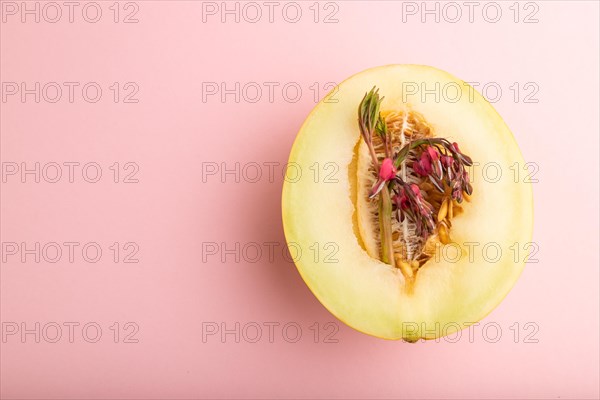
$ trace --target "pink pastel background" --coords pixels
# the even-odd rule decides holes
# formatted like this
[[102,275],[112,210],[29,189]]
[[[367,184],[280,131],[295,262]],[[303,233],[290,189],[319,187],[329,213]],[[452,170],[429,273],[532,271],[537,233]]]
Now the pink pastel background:
[[[9,175],[1,190],[2,243],[97,242],[104,252],[100,262],[88,263],[79,256],[70,264],[65,253],[57,264],[9,255],[1,268],[1,321],[34,327],[34,323],[97,323],[104,331],[98,343],[88,343],[77,330],[72,344],[64,335],[57,343],[9,334],[1,344],[0,397],[11,398],[599,398],[598,143],[599,34],[597,1],[539,1],[536,23],[514,23],[510,2],[501,2],[502,21],[490,24],[476,11],[474,22],[421,22],[418,15],[402,21],[402,2],[339,1],[319,4],[319,23],[314,23],[313,2],[298,2],[304,14],[298,23],[287,23],[276,9],[273,22],[220,21],[219,15],[202,20],[203,3],[190,1],[137,1],[137,23],[113,23],[112,2],[99,2],[104,12],[99,23],[87,23],[76,10],[74,22],[20,22],[19,17],[5,14],[0,30],[1,82],[98,82],[104,93],[97,103],[84,102],[76,90],[74,102],[21,101],[15,95],[0,104],[2,163],[96,162],[102,166],[102,179],[93,185],[76,176],[74,182],[23,182]],[[506,300],[480,324],[493,323],[502,328],[502,338],[494,344],[477,329],[471,341],[466,334],[457,342],[411,344],[378,340],[350,329],[328,313],[308,290],[294,267],[279,254],[255,263],[214,256],[203,262],[201,242],[277,243],[279,250],[284,240],[280,217],[281,165],[271,183],[265,175],[258,183],[222,181],[213,176],[202,182],[202,163],[285,163],[297,131],[316,101],[310,85],[337,82],[365,68],[392,63],[419,63],[443,68],[467,81],[498,82],[504,93],[495,106],[514,132],[526,160],[539,164],[535,194],[535,242],[539,243],[538,264],[530,264]],[[297,83],[304,90],[298,102],[286,101],[276,89],[272,103],[266,97],[254,104],[228,96],[224,104],[217,96],[202,100],[202,82],[259,82]],[[255,343],[217,335],[202,338],[209,323],[234,325],[263,325],[263,337]],[[112,163],[136,162],[138,183],[113,183]],[[109,85],[136,82],[138,103],[113,102]],[[136,242],[138,263],[113,262],[112,243]],[[509,85],[534,82],[539,88],[533,104],[514,100]],[[301,326],[303,335],[295,344],[284,338],[280,328],[288,322]],[[137,324],[136,343],[124,343],[126,322]],[[264,323],[279,323],[271,344]],[[134,10],[120,3],[120,20]],[[118,344],[109,328],[120,323]],[[321,22],[332,11],[338,23]],[[520,19],[533,11],[520,4]],[[331,344],[324,338],[338,326]],[[321,332],[315,344],[315,322]]]

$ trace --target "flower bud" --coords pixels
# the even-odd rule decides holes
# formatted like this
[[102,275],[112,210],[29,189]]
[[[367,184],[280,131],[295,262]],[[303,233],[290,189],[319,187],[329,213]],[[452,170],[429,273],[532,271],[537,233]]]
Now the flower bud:
[[379,173],[379,176],[382,180],[387,181],[394,179],[395,176],[397,172],[397,170],[394,165],[392,160],[389,158],[385,158],[382,163]]
[[423,152],[419,160],[414,162],[413,165],[413,170],[419,175],[423,176],[427,176],[431,174],[433,170],[432,167],[431,161],[427,153]]

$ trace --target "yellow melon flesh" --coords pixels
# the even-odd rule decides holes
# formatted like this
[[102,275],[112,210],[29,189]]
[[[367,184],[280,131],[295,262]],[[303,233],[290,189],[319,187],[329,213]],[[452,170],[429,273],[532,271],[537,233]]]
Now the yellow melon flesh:
[[[520,261],[515,263],[514,243],[521,248],[531,240],[533,220],[531,184],[516,182],[510,168],[517,162],[522,169],[524,161],[511,132],[493,107],[478,93],[462,81],[443,71],[431,67],[414,65],[390,65],[361,72],[340,84],[334,98],[327,97],[314,108],[302,127],[293,146],[289,160],[302,171],[302,178],[284,182],[282,207],[285,236],[301,276],[320,302],[339,319],[359,331],[382,338],[414,341],[420,338],[430,339],[450,334],[480,320],[497,306],[516,282],[524,266],[523,250],[519,254]],[[374,85],[383,97],[382,110],[414,110],[422,115],[438,137],[444,137],[459,143],[462,151],[480,165],[474,170],[472,202],[464,204],[464,212],[452,221],[451,248],[440,248],[440,256],[432,258],[420,268],[412,285],[408,285],[400,271],[368,255],[358,228],[356,206],[356,150],[361,139],[357,121],[357,108],[362,98]],[[402,91],[415,89],[415,84],[420,88],[462,87],[461,100],[455,101],[457,96],[423,96]],[[334,179],[315,179],[315,163],[321,166],[333,162],[340,168]],[[499,167],[503,176],[494,183],[496,167],[490,168],[492,177],[482,178],[482,166],[493,163]],[[503,250],[500,258],[496,260],[496,248]],[[488,253],[482,250],[489,242]],[[458,261],[452,261],[459,250]]]

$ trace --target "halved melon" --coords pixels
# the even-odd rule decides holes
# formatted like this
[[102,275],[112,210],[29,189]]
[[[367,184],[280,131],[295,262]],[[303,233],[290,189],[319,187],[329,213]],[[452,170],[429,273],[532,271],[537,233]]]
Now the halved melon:
[[[431,67],[414,65],[390,65],[367,70],[349,78],[315,107],[303,125],[293,146],[289,160],[302,172],[301,178],[284,182],[282,201],[283,223],[287,242],[301,276],[320,302],[339,319],[359,331],[382,338],[415,341],[421,338],[430,339],[452,334],[482,319],[498,305],[516,282],[524,266],[523,250],[516,256],[516,248],[522,249],[532,238],[533,214],[531,184],[516,182],[510,168],[517,163],[522,169],[523,159],[511,132],[493,107],[478,93],[464,82],[443,71]],[[369,202],[366,189],[377,177],[368,168],[357,119],[358,106],[365,93],[376,86],[383,97],[381,113],[388,116],[388,125],[396,123],[402,132],[412,129],[419,134],[445,138],[460,143],[460,150],[472,158],[476,166],[472,173],[473,193],[469,201],[461,204],[461,213],[451,220],[450,241],[437,241],[415,271],[413,278],[408,279],[401,269],[379,261],[377,245],[376,208]],[[328,179],[313,172],[333,162],[340,170]],[[411,231],[396,221],[397,238],[409,245]],[[461,87],[460,98],[453,92],[433,94],[431,90]],[[417,258],[413,253],[408,260]]]

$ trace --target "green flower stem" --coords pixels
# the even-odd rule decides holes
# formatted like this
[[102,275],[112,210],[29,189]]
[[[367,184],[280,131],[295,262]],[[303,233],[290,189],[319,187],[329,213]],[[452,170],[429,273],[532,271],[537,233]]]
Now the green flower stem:
[[392,228],[391,224],[392,218],[392,204],[387,183],[380,193],[379,204],[379,218],[381,242],[382,261],[394,267],[395,265],[393,247]]

